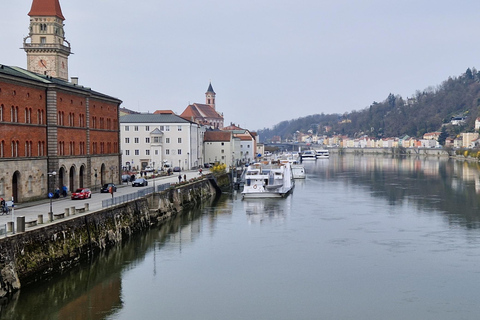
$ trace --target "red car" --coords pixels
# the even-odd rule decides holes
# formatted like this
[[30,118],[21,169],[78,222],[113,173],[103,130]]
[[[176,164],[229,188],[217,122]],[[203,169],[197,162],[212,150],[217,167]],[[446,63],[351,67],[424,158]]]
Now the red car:
[[86,188],[78,188],[76,191],[71,194],[71,198],[72,200],[77,199],[84,199],[91,198],[91,193],[90,189]]

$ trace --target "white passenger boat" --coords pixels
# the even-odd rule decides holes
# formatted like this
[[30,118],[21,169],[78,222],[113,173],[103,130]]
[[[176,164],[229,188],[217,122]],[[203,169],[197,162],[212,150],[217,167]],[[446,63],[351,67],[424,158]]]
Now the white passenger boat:
[[291,167],[292,171],[292,175],[294,179],[305,179],[306,177],[306,172],[304,166],[299,164],[292,164]]
[[320,149],[322,150],[317,150],[315,151],[316,155],[316,158],[319,159],[325,158],[329,158],[329,151],[325,149]]
[[245,176],[244,188],[242,194],[243,198],[278,198],[287,196],[292,191],[294,186],[294,182],[290,162],[280,163],[275,164],[267,163],[256,163],[248,167]]
[[313,150],[304,150],[300,155],[301,161],[310,160],[316,160],[316,152]]

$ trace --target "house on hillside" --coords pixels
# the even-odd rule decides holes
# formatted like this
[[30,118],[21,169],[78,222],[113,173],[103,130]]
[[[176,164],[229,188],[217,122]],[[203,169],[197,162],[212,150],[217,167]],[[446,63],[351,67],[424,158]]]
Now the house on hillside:
[[480,129],[480,118],[476,118],[475,123],[475,130],[479,131],[478,130]]
[[423,139],[426,140],[433,140],[438,141],[439,136],[440,138],[441,132],[429,132],[431,133],[426,133],[423,135]]
[[466,117],[452,117],[451,121],[449,122],[454,126],[464,125],[466,122]]

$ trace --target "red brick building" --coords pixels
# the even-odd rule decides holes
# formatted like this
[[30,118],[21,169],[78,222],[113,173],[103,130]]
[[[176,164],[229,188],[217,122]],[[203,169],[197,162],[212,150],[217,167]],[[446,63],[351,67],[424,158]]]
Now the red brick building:
[[[16,203],[45,197],[56,188],[60,189],[65,185],[70,191],[79,187],[91,187],[107,182],[119,182],[119,175],[121,156],[119,148],[119,116],[120,100],[79,85],[77,78],[70,82],[63,79],[68,69],[65,46],[57,46],[58,42],[48,46],[48,32],[63,35],[63,30],[54,30],[53,26],[59,27],[56,22],[61,22],[63,27],[63,17],[58,0],[33,0],[31,12],[30,27],[32,42],[23,46],[27,54],[29,70],[0,64],[0,197],[8,199],[14,198]],[[37,37],[49,50],[36,45],[36,32],[47,37]],[[45,65],[51,68],[40,73],[39,69]],[[33,59],[40,61],[33,65]],[[52,37],[53,41],[59,40]]]

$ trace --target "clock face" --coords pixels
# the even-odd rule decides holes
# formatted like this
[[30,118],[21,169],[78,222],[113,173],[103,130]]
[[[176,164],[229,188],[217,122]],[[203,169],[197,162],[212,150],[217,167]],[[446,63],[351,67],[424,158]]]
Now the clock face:
[[40,58],[37,62],[37,66],[42,69],[46,69],[48,68],[48,64],[47,60]]

